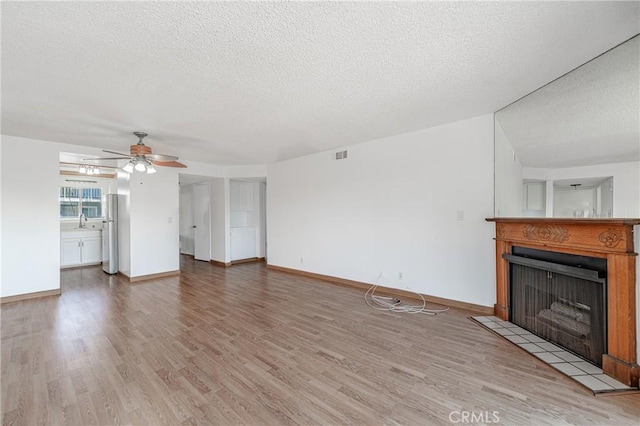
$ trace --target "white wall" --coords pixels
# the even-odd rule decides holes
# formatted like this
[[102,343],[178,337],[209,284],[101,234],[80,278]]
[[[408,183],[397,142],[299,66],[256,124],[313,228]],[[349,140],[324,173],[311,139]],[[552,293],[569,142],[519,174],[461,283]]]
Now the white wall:
[[498,120],[495,120],[495,199],[495,215],[501,217],[518,217],[523,215],[523,168]]
[[215,178],[211,180],[211,202],[212,206],[211,213],[211,252],[213,260],[225,263],[230,262],[230,250],[229,231],[230,227],[229,202],[229,180],[222,178]]
[[640,217],[640,162],[628,162],[569,168],[548,169],[536,168],[523,168],[523,179],[561,180],[585,178],[611,176],[613,177],[613,217],[624,218],[635,218]]
[[212,177],[229,178],[265,178],[267,171],[266,165],[223,166],[202,163],[191,161],[181,161],[189,167],[181,170],[181,174],[194,175],[206,178]]
[[130,203],[131,265],[130,278],[179,270],[179,195],[178,172],[172,168],[158,167],[156,174],[133,173],[130,177]]
[[127,276],[131,276],[131,207],[130,174],[120,169],[117,174],[118,213],[118,251],[119,255],[118,270]]
[[261,178],[265,177],[267,174],[267,165],[253,165],[251,166],[231,166],[227,167],[225,172],[225,176],[229,178],[252,178],[256,177]]
[[[484,219],[493,216],[493,132],[493,114],[347,147],[349,159],[336,161],[331,151],[268,165],[267,235],[270,264],[359,281],[373,283],[381,272],[385,275],[380,283],[393,288],[410,288],[421,293],[492,307],[495,301],[494,225]],[[403,279],[398,278],[398,272],[403,272]],[[460,214],[465,220],[457,220]]]
[[[60,267],[59,174],[59,148],[47,142],[3,135],[1,148],[2,226],[2,273],[0,287],[0,296],[4,297],[35,292],[60,289]],[[24,173],[27,166],[30,173]]]

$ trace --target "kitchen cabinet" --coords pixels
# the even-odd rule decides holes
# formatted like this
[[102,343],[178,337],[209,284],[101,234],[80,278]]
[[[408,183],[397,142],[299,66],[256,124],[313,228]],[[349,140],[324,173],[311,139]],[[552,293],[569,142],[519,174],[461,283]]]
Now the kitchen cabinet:
[[82,231],[65,232],[61,232],[61,267],[66,267],[97,264],[100,264],[102,260],[101,249],[101,231]]
[[230,247],[231,261],[245,259],[249,259],[257,257],[256,244],[256,227],[242,227],[240,228],[231,228]]
[[76,265],[81,264],[81,238],[61,238],[61,266]]
[[102,247],[102,243],[101,236],[96,237],[82,238],[82,247],[81,260],[83,264],[94,264],[102,262],[102,255],[101,251]]

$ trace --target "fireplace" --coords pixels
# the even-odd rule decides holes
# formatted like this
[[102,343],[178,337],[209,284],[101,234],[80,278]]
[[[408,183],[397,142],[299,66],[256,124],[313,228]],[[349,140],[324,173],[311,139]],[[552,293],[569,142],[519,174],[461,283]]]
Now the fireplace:
[[511,253],[502,255],[509,263],[509,321],[539,336],[568,350],[590,362],[601,367],[606,345],[606,260],[514,246]]
[[[547,339],[550,334],[560,345],[602,367],[604,373],[631,387],[639,387],[640,367],[637,360],[636,307],[636,264],[637,254],[634,249],[633,227],[640,224],[640,219],[500,218],[490,218],[486,220],[496,223],[496,301],[493,314],[500,319],[514,322]],[[510,274],[515,274],[525,278],[525,284],[517,288],[509,288]],[[532,306],[522,309],[516,305],[523,299],[536,301]],[[558,258],[548,258],[538,252],[547,252]],[[602,339],[596,336],[602,329]],[[580,294],[585,289],[590,295]],[[575,295],[567,298],[567,293]]]

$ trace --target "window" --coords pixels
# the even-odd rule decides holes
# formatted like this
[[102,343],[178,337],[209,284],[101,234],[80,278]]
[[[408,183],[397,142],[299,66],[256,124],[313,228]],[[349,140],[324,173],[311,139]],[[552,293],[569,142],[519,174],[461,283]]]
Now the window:
[[98,188],[87,188],[61,187],[59,199],[60,203],[60,218],[78,218],[82,212],[86,218],[100,218],[102,215],[102,189]]

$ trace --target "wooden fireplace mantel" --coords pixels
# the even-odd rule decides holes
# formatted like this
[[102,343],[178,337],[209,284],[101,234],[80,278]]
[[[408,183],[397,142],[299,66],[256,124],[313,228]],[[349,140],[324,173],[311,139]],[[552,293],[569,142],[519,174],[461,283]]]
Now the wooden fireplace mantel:
[[636,258],[637,254],[634,250],[633,227],[640,224],[640,218],[627,219],[519,218],[488,218],[485,220],[496,223],[496,303],[493,308],[495,315],[504,320],[509,320],[509,263],[501,256],[506,253],[511,254],[513,246],[517,246],[607,259],[607,347],[603,359],[603,372],[630,386],[639,387],[640,367],[637,362],[636,307]]

